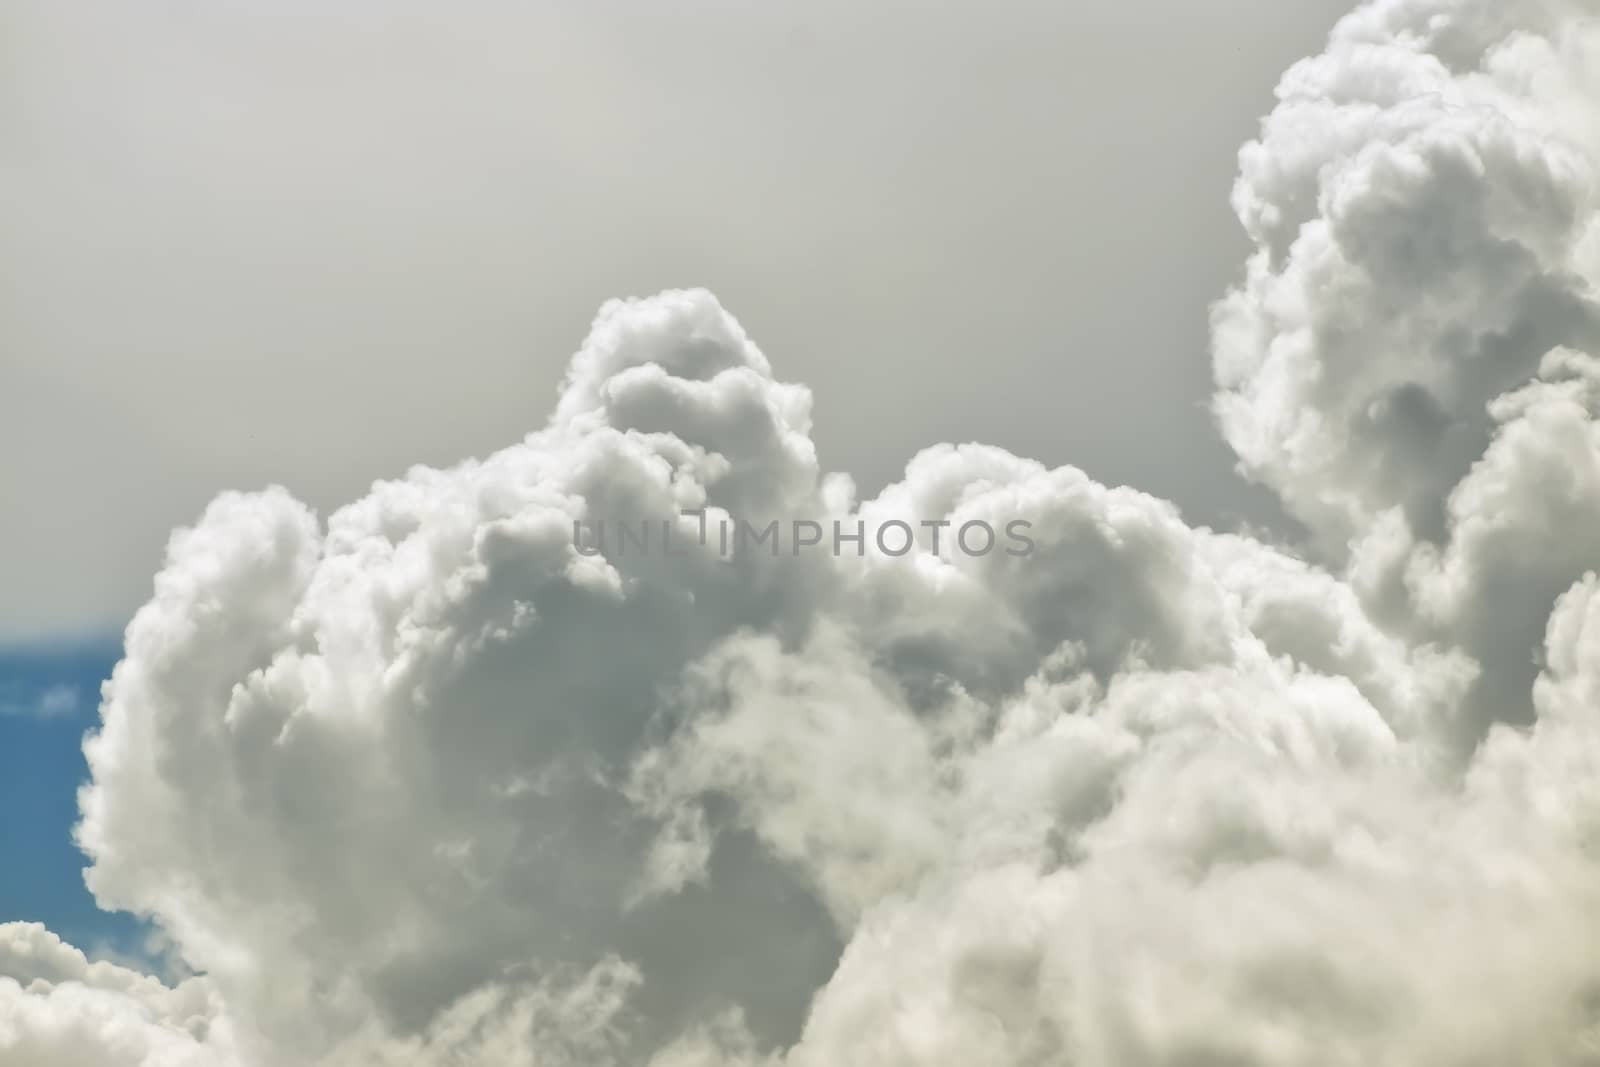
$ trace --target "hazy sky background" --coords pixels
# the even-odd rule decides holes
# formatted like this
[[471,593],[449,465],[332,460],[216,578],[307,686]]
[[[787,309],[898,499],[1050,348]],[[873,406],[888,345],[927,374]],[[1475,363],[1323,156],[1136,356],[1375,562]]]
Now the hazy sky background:
[[1316,48],[1343,5],[1333,0],[1245,0],[1218,7],[1173,2],[914,4],[558,3],[254,3],[184,0],[138,4],[12,0],[0,8],[0,500],[0,640],[120,624],[146,594],[169,528],[192,520],[217,490],[281,482],[323,510],[415,462],[442,464],[503,446],[544,421],[559,373],[602,299],[692,284],[713,289],[788,378],[814,388],[821,459],[872,489],[896,477],[913,451],[938,440],[982,440],[1175,499],[1196,522],[1227,522],[1265,509],[1237,478],[1207,415],[1206,308],[1235,276],[1246,245],[1227,206],[1237,146],[1252,136],[1284,66]]

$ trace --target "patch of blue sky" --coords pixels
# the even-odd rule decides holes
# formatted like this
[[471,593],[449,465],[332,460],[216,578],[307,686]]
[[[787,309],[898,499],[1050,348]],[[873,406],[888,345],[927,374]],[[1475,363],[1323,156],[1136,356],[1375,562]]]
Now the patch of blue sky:
[[149,928],[134,915],[102,911],[89,892],[82,877],[88,860],[73,841],[72,832],[78,817],[77,792],[89,774],[82,750],[83,736],[97,725],[101,685],[122,655],[119,637],[98,636],[79,640],[0,646],[0,921],[37,921],[93,956],[150,961]]

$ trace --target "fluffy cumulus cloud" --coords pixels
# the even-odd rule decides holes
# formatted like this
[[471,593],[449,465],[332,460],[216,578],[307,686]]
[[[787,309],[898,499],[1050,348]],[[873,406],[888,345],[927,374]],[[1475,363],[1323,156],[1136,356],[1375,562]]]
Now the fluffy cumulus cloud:
[[[1325,53],[1290,70],[1259,141],[1244,149],[1235,206],[1258,251],[1214,318],[1218,421],[1247,473],[1276,490],[1308,533],[1301,551],[1188,526],[1166,502],[978,445],[932,447],[873,500],[817,465],[806,389],[786,382],[713,296],[692,290],[603,307],[544,428],[480,462],[410,472],[323,519],[281,491],[225,495],[177,535],[106,692],[78,832],[99,901],[148,916],[172,943],[173,982],[89,961],[39,927],[0,926],[0,1063],[134,1067],[968,1067],[1600,1065],[1600,540],[1600,242],[1592,225],[1600,186],[1600,7],[1577,0],[1374,0],[1339,24]],[[676,550],[574,542],[574,527],[665,522]],[[1032,553],[963,551],[957,530],[1026,520]],[[780,521],[781,550],[720,551],[722,520]],[[860,548],[790,551],[794,521],[868,532]],[[897,522],[920,532],[912,552],[888,552],[871,534]]]
[[203,979],[193,978],[170,987],[151,977],[109,962],[93,962],[37,924],[14,923],[0,926],[0,1054],[5,1062],[40,1067],[125,1067],[131,1063],[153,1067],[204,1067],[238,1062],[231,1030],[216,995]]

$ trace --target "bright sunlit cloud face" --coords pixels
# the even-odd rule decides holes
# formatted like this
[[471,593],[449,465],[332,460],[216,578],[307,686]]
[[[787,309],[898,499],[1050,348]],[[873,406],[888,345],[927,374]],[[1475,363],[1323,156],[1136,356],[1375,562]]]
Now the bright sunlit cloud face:
[[[1600,1064],[1600,541],[1600,351],[1594,331],[1600,129],[1592,117],[1600,30],[1580,1],[1374,0],[1340,23],[1324,53],[1289,70],[1259,139],[1243,150],[1233,204],[1256,252],[1212,316],[1213,406],[1224,440],[1306,532],[1304,550],[1189,524],[1166,500],[986,445],[930,445],[882,492],[866,493],[820,458],[811,394],[705,289],[606,302],[568,367],[547,423],[487,458],[383,481],[323,516],[283,489],[222,495],[175,535],[106,690],[77,832],[98,902],[146,915],[174,949],[167,981],[85,956],[36,923],[0,926],[0,1063],[198,1067],[550,1067],[1238,1066]],[[731,553],[684,516],[952,529],[1026,522],[1029,553],[881,549]],[[586,551],[575,528],[682,519],[677,552]]]

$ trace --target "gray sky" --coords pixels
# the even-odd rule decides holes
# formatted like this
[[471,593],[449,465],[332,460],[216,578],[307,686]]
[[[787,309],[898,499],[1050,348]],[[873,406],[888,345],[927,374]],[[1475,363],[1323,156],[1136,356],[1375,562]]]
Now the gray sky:
[[1331,0],[1243,0],[1220,6],[1159,2],[901,4],[567,3],[279,3],[11,0],[0,9],[0,500],[0,639],[120,623],[146,595],[166,535],[220,489],[280,482],[324,511],[414,462],[445,463],[512,442],[547,418],[557,378],[602,299],[705,284],[741,319],[784,377],[813,387],[822,460],[875,490],[925,444],[975,438],[1176,499],[1196,522],[1263,514],[1256,495],[1236,480],[1207,413],[1206,307],[1234,277],[1246,246],[1226,205],[1238,145],[1252,135],[1283,67],[1317,47],[1343,5]]

